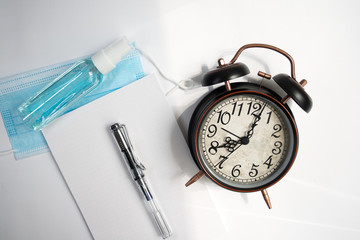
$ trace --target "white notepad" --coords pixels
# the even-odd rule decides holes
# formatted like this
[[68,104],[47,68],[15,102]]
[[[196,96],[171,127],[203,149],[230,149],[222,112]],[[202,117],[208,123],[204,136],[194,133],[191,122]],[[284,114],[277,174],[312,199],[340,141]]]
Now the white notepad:
[[143,198],[132,179],[122,159],[118,148],[110,130],[110,126],[115,123],[125,124],[140,161],[145,165],[146,169],[145,173],[162,210],[168,221],[173,233],[171,239],[221,239],[225,231],[224,227],[215,209],[205,186],[201,181],[187,188],[183,185],[197,172],[197,168],[192,159],[184,139],[171,110],[159,86],[155,77],[151,75],[129,85],[78,109],[58,119],[46,128],[43,132],[53,155],[81,211],[94,238],[107,240],[114,239],[161,239],[155,225],[148,212]]

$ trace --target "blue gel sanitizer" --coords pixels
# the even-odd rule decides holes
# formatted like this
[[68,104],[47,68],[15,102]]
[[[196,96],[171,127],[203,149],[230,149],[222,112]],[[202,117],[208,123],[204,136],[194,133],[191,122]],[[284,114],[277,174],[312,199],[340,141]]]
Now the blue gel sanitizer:
[[114,43],[97,53],[89,59],[81,61],[75,64],[32,97],[25,101],[18,109],[19,114],[21,118],[27,126],[35,130],[40,130],[65,112],[82,97],[97,87],[101,83],[103,76],[112,70],[116,65],[131,49],[125,38]]

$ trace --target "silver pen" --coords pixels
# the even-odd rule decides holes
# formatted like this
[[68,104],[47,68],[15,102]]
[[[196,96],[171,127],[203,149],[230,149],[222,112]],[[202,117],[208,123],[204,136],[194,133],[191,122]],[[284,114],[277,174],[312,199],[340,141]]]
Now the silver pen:
[[124,160],[128,168],[133,179],[137,184],[148,205],[148,208],[153,217],[163,239],[167,238],[171,235],[171,231],[165,219],[159,209],[156,203],[149,187],[145,180],[145,176],[144,172],[145,168],[144,165],[139,162],[137,158],[132,145],[125,125],[116,123],[111,126],[111,129],[115,138],[115,139],[118,144],[122,154]]

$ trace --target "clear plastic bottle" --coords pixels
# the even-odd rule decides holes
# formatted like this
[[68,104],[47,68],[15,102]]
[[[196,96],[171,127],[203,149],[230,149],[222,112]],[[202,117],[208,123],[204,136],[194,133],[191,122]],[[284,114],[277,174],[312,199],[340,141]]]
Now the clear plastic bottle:
[[18,109],[19,115],[26,125],[35,130],[40,130],[51,122],[56,118],[60,116],[82,97],[98,86],[101,82],[105,74],[111,71],[122,58],[125,55],[130,51],[130,47],[125,39],[119,41],[98,52],[90,59],[85,60],[78,62],[37,93],[22,104]]

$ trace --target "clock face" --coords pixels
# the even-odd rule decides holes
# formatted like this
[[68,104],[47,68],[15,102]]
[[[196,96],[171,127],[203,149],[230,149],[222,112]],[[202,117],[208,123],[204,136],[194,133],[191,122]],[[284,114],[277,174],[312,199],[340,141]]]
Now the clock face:
[[271,185],[280,179],[288,170],[291,166],[295,157],[297,149],[297,132],[295,123],[290,113],[276,100],[264,94],[246,91],[235,91],[217,100],[209,107],[204,112],[197,126],[195,137],[195,149],[198,162],[212,180],[224,187],[237,191],[254,191],[262,189]]

